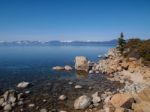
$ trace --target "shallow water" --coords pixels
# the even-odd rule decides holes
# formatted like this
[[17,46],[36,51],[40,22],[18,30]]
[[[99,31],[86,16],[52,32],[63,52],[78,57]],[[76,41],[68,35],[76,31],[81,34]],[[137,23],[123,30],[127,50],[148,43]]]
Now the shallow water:
[[[90,74],[92,75],[89,75],[85,78],[78,78],[70,80],[66,79],[52,80],[53,81],[47,80],[46,80],[39,85],[33,85],[32,87],[28,88],[27,89],[27,90],[31,90],[31,94],[28,95],[24,100],[24,106],[16,106],[18,107],[14,108],[15,112],[19,112],[19,110],[23,107],[25,112],[39,112],[37,111],[42,108],[46,108],[47,110],[51,110],[56,109],[57,111],[55,112],[57,112],[60,110],[64,110],[68,112],[85,112],[85,110],[74,110],[74,101],[79,97],[82,95],[86,95],[90,97],[91,97],[91,95],[98,91],[100,95],[107,91],[116,92],[118,88],[122,88],[123,84],[118,83],[120,82],[112,82],[106,79],[106,75]],[[61,101],[58,99],[61,94],[62,96],[62,94],[67,96],[67,98],[65,101]],[[39,109],[34,108],[29,108],[27,104],[34,103]],[[103,105],[103,102],[100,102],[100,104],[97,108],[96,106],[97,109],[102,109]],[[75,85],[80,85],[83,87],[80,89],[74,89]],[[71,82],[70,81],[74,83],[71,85],[67,82]],[[17,90],[21,92],[26,91],[24,90]],[[43,102],[43,99],[46,99],[46,102]],[[89,87],[92,87],[92,89],[89,89]]]
[[[17,105],[12,109],[16,112],[20,112],[20,109],[22,109],[26,112],[39,112],[40,109],[45,108],[50,111],[56,108],[56,112],[60,110],[65,110],[68,112],[85,112],[85,110],[74,110],[74,107],[73,107],[75,99],[82,95],[86,95],[90,97],[94,93],[98,91],[101,94],[107,91],[116,92],[118,88],[122,88],[124,86],[118,82],[112,82],[108,80],[106,75],[102,74],[90,74],[73,71],[71,72],[58,71],[54,71],[51,69],[53,66],[60,65],[60,66],[69,65],[74,66],[74,60],[75,56],[81,55],[85,56],[90,60],[95,61],[95,62],[99,60],[98,55],[104,55],[109,49],[113,47],[113,46],[59,46],[52,46],[50,47],[0,47],[0,90],[4,91],[10,89],[15,89],[18,93],[23,93],[27,90],[31,91],[30,95],[25,96],[23,100],[24,105]],[[17,83],[22,81],[27,81],[31,83],[31,87],[21,90],[16,87]],[[63,94],[67,96],[67,100],[63,101],[58,100],[59,96]],[[80,85],[84,88],[80,89],[74,89],[75,85]],[[30,108],[28,105],[32,103],[35,104],[35,108]],[[103,105],[103,102],[101,102],[97,109],[101,109]],[[70,81],[74,83],[71,86],[69,83]],[[0,112],[4,112],[1,108]],[[89,89],[90,86],[93,89]],[[47,102],[43,102],[44,99]]]
[[58,72],[51,70],[52,67],[58,65],[69,65],[74,66],[74,60],[75,56],[81,55],[85,56],[90,59],[90,60],[95,61],[99,60],[98,55],[104,55],[107,51],[109,49],[113,47],[114,46],[52,46],[36,47],[38,46],[32,47],[24,47],[26,46],[18,47],[2,47],[1,45],[0,50],[0,88],[2,89],[11,88],[15,86],[18,82],[22,81],[37,82],[41,80],[45,80],[50,79],[48,80],[59,79],[73,79],[81,77],[74,72]]

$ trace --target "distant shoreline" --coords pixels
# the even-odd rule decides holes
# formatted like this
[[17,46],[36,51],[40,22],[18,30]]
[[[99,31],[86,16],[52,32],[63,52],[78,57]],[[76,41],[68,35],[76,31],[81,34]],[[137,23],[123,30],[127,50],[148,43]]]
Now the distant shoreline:
[[8,42],[2,41],[0,42],[0,46],[89,46],[89,45],[93,46],[108,45],[115,45],[117,44],[117,40],[105,41],[101,42],[103,41],[67,41],[69,42],[65,41],[49,41],[45,42],[35,41],[30,41],[26,40],[24,41],[16,41]]

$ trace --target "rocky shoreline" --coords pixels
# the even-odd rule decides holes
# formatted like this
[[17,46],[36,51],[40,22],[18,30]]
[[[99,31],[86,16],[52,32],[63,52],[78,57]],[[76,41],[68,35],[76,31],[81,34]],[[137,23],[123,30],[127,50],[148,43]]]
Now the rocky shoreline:
[[[112,96],[112,97],[110,100],[110,104],[115,108],[115,112],[124,112],[126,109],[130,109],[130,111],[139,112],[149,112],[150,110],[150,68],[146,66],[143,65],[140,59],[138,61],[136,58],[132,57],[126,58],[123,56],[121,54],[116,48],[109,50],[107,55],[106,55],[105,59],[101,60],[96,64],[95,64],[90,72],[91,73],[96,73],[100,72],[108,74],[109,77],[106,79],[113,81],[119,81],[120,83],[124,83],[125,85],[123,89],[118,90],[118,93]],[[122,102],[122,97],[126,98],[126,104],[129,100],[129,104],[130,108],[125,106],[123,106],[124,102]],[[122,103],[122,105],[118,105],[121,101]],[[112,111],[107,111],[110,112],[114,112]],[[131,100],[132,98],[132,102],[130,102]],[[118,110],[119,107],[119,111]]]
[[[37,85],[32,85],[28,82],[22,82],[18,84],[16,90],[9,90],[5,92],[1,93],[0,100],[0,112],[149,112],[150,108],[150,69],[142,64],[140,61],[132,57],[128,58],[124,58],[117,49],[114,48],[109,51],[105,58],[96,63],[88,61],[86,57],[82,56],[77,56],[75,59],[75,68],[76,70],[89,72],[89,75],[87,79],[65,80],[46,81],[41,84]],[[74,67],[67,65],[63,67],[59,66],[51,68],[54,70],[61,70],[72,71]],[[33,88],[30,91],[30,86]]]

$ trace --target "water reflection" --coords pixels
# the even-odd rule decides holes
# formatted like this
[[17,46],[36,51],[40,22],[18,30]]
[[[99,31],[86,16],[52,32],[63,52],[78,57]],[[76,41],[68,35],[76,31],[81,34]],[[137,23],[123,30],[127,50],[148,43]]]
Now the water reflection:
[[82,71],[75,71],[76,77],[79,78],[87,78],[88,76],[88,72]]

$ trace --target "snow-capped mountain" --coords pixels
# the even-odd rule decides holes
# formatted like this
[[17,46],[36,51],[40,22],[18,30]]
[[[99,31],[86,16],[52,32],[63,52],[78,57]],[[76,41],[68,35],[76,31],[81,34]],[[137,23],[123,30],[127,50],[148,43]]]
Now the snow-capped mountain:
[[55,45],[60,46],[58,45],[62,46],[66,46],[68,45],[73,46],[77,46],[84,45],[82,46],[91,45],[115,45],[117,44],[117,40],[113,39],[115,40],[105,41],[89,41],[91,40],[83,41],[60,41],[56,40],[44,42],[40,41],[31,41],[27,40],[15,41],[7,42],[9,41],[0,41],[0,46],[57,46]]

